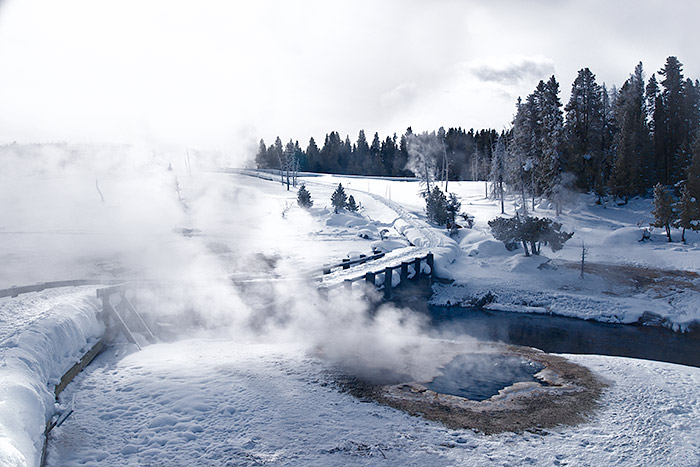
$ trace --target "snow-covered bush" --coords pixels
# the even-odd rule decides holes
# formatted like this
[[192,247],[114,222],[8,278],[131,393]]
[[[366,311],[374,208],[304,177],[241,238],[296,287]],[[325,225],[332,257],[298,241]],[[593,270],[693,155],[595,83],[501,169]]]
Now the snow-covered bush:
[[491,231],[495,238],[503,242],[508,247],[520,242],[524,248],[525,256],[535,255],[539,255],[541,250],[541,244],[545,243],[555,252],[561,249],[566,241],[567,241],[573,236],[573,232],[569,233],[561,230],[562,225],[548,218],[540,218],[529,216],[522,218],[518,216],[512,218],[507,218],[499,217],[488,222]]

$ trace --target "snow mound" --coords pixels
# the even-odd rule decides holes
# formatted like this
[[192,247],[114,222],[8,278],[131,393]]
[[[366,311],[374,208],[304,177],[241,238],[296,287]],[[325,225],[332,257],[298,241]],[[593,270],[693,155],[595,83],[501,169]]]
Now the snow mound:
[[507,250],[503,242],[492,240],[484,240],[470,246],[469,248],[465,250],[468,256],[477,256],[481,257],[496,256],[507,256],[513,254]]
[[[0,465],[38,465],[43,442],[43,434],[45,423],[54,413],[55,402],[53,389],[63,375],[86,352],[89,345],[103,334],[104,327],[97,317],[98,303],[96,299],[86,295],[76,301],[74,294],[71,301],[57,304],[46,317],[32,324],[31,328],[24,330],[5,345],[4,351],[0,356],[0,391],[3,401],[0,405]],[[9,306],[7,301],[0,305]]]
[[381,240],[375,241],[371,243],[371,248],[374,253],[387,253],[396,249],[403,248],[409,246],[408,241],[401,239],[389,239],[385,240]]
[[326,221],[327,226],[353,227],[364,226],[368,224],[368,221],[364,219],[350,214],[342,213],[332,213]]
[[550,261],[550,259],[545,256],[535,255],[528,257],[521,255],[515,255],[505,261],[509,270],[512,272],[525,273],[536,273],[541,265]]
[[602,239],[602,243],[606,245],[611,245],[636,244],[642,238],[643,230],[637,227],[624,227],[615,230]]

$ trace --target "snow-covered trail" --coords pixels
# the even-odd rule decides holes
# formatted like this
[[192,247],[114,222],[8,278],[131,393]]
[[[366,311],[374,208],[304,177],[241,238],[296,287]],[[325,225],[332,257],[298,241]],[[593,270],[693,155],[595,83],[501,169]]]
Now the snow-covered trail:
[[74,396],[76,413],[54,432],[49,448],[49,466],[100,465],[243,465],[565,465],[696,465],[700,460],[700,393],[700,368],[622,358],[578,355],[566,357],[589,367],[612,383],[603,395],[601,408],[586,425],[563,427],[540,433],[510,433],[488,436],[464,430],[449,430],[438,424],[371,402],[363,402],[336,389],[325,365],[294,345],[234,343],[230,341],[197,339],[170,344],[157,344],[124,356],[114,349],[98,358],[92,371],[81,374],[61,399],[68,404]]

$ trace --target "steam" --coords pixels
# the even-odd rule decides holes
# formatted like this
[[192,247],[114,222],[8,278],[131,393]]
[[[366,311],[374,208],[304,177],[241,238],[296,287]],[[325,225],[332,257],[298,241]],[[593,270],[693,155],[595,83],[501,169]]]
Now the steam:
[[[201,336],[229,339],[233,342],[286,342],[305,346],[309,351],[358,376],[374,377],[391,371],[415,379],[430,379],[452,356],[444,353],[444,345],[426,337],[428,327],[424,316],[386,304],[379,306],[370,298],[336,289],[326,297],[319,295],[313,278],[303,275],[299,257],[322,246],[308,238],[309,214],[299,209],[282,218],[279,208],[296,196],[275,186],[259,190],[252,181],[197,169],[216,162],[196,160],[191,172],[182,161],[184,152],[168,153],[133,147],[77,148],[68,146],[28,147],[16,146],[0,152],[13,173],[4,175],[0,190],[3,212],[0,219],[2,286],[85,277],[136,280],[148,284],[134,296],[136,305],[155,326],[162,326],[172,339]],[[238,286],[233,287],[231,277],[236,277]],[[100,195],[94,183],[99,180]]]

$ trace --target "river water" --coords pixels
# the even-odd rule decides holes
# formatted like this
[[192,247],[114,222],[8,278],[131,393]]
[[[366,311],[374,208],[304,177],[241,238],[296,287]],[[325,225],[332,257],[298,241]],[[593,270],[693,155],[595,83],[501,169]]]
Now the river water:
[[435,328],[453,336],[468,335],[479,339],[533,347],[553,353],[594,354],[630,357],[674,363],[700,367],[700,332],[684,333],[674,332],[665,328],[624,324],[610,324],[550,315],[494,311],[471,308],[429,306],[424,312],[428,313]]

